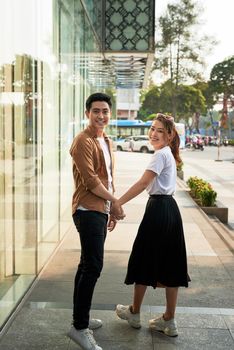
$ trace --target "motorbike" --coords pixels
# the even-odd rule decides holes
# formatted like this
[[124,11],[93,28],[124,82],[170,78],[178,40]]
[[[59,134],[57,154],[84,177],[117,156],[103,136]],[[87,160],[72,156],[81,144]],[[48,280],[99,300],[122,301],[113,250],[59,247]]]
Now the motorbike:
[[228,139],[226,138],[224,138],[223,143],[224,146],[228,146]]
[[194,149],[198,149],[202,151],[204,151],[204,144],[202,139],[200,138],[199,138],[195,141],[193,141],[193,147]]
[[200,137],[198,140],[198,148],[202,151],[204,151],[204,143],[202,139]]

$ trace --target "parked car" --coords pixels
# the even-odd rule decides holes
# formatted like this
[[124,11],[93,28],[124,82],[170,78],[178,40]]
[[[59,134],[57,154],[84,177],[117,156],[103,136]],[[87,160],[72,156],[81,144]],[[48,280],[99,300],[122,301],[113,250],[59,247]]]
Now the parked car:
[[114,142],[115,143],[115,147],[117,151],[130,151],[130,139],[128,138],[124,138],[126,139],[119,139]]
[[116,145],[116,140],[117,140],[116,136],[110,135],[108,135],[108,136],[111,141],[112,146],[112,150],[115,151],[117,150]]
[[131,136],[124,139],[119,139],[121,140],[116,141],[116,149],[119,151],[129,151],[140,152],[145,153],[154,152],[154,149],[152,145],[150,144],[149,139],[147,135],[139,135],[137,136]]

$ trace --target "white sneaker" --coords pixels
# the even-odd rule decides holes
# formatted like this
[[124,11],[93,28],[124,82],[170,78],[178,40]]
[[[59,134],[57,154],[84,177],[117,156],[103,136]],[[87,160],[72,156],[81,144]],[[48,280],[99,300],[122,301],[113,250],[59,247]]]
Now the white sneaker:
[[124,320],[127,320],[130,325],[134,328],[138,329],[141,328],[140,317],[140,313],[134,314],[130,311],[130,305],[126,306],[119,304],[116,307],[116,313],[118,317]]
[[89,329],[94,330],[100,328],[102,325],[102,321],[99,319],[90,319],[89,322]]
[[176,321],[175,319],[167,320],[169,321],[164,320],[163,316],[160,317],[156,319],[153,319],[149,321],[149,327],[158,331],[160,331],[167,335],[168,336],[174,337],[178,336],[178,331]]
[[93,332],[88,329],[89,328],[86,329],[78,330],[73,327],[75,326],[72,326],[68,334],[68,336],[84,350],[101,350],[103,349],[99,346],[97,344],[93,336]]

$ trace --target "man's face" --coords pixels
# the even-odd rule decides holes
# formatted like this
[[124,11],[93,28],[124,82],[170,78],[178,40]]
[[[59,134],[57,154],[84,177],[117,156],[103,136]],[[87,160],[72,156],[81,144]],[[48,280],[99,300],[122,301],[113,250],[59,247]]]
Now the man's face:
[[102,131],[108,124],[111,116],[111,111],[109,106],[107,102],[101,101],[96,101],[92,103],[91,108],[88,112],[87,109],[85,113],[89,121],[89,125],[93,127],[98,131]]

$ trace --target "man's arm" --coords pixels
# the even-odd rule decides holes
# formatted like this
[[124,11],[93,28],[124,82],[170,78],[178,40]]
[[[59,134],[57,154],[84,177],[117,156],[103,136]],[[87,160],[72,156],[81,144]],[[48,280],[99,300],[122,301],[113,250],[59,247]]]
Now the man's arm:
[[[101,182],[100,184],[91,190],[91,192],[95,194],[95,195],[111,202],[112,202],[112,206],[118,201],[116,197],[113,196],[105,187]],[[117,205],[115,208],[115,212],[114,215],[117,220],[120,220],[124,218],[125,216],[124,212],[121,206]],[[112,213],[112,210],[111,211]]]
[[109,201],[111,201],[113,204],[116,200],[117,202],[117,198],[114,197],[105,187],[101,182],[100,184],[95,187],[89,190],[97,196]]

